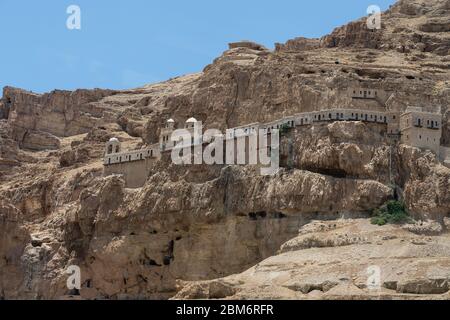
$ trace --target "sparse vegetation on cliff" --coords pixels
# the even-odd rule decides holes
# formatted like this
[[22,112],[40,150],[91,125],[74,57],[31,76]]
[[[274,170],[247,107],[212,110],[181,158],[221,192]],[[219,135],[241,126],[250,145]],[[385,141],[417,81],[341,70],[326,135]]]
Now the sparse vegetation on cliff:
[[406,208],[404,203],[399,201],[392,200],[388,202],[380,208],[373,211],[373,215],[372,221],[371,219],[372,224],[378,225],[380,226],[388,224],[394,224],[407,223],[412,221],[412,219],[409,215]]

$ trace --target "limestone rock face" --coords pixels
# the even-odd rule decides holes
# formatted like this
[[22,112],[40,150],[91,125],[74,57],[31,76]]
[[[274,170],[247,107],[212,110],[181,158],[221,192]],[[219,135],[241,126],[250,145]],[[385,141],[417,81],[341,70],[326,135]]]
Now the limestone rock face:
[[382,29],[378,30],[370,30],[367,26],[366,19],[362,19],[339,28],[321,39],[322,46],[327,47],[358,47],[388,50],[398,50],[403,53],[412,52],[409,50],[418,50],[424,52],[432,52],[439,55],[445,56],[449,54],[450,44],[448,31],[450,26],[448,22],[448,17],[450,13],[448,1],[434,0],[418,0],[416,1],[408,0],[399,1],[381,16]]
[[[215,280],[198,282],[179,282],[179,292],[173,299],[300,299],[304,300],[321,299],[327,300],[342,299],[350,300],[359,299],[397,299],[401,300],[418,299],[449,299],[449,275],[450,261],[448,257],[450,249],[448,235],[431,238],[411,234],[397,227],[374,227],[369,221],[364,220],[328,221],[315,221],[300,229],[300,235],[284,244],[278,254],[258,264],[243,273]],[[372,282],[368,281],[373,269],[380,273],[379,281]],[[366,260],[369,253],[370,261]]]
[[400,150],[402,166],[408,166],[410,170],[404,171],[406,180],[404,191],[405,200],[408,205],[411,212],[423,218],[430,218],[441,221],[450,213],[450,169],[437,162],[434,154],[421,154],[415,149],[405,147]]
[[24,282],[25,278],[29,272],[28,266],[22,264],[21,258],[24,252],[26,246],[30,240],[29,234],[26,232],[26,228],[21,224],[20,211],[9,202],[8,198],[0,197],[0,251],[2,254],[0,261],[0,265],[2,272],[0,273],[1,295],[5,299],[5,292],[12,291],[16,291]]
[[23,148],[34,150],[38,150],[59,149],[59,144],[58,137],[65,137],[79,134],[87,132],[97,124],[102,122],[103,109],[89,104],[97,101],[104,97],[112,94],[114,92],[107,90],[97,90],[91,91],[85,90],[81,90],[73,92],[61,91],[55,91],[48,94],[40,95],[14,88],[6,87],[3,93],[3,104],[8,107],[8,112],[3,112],[3,115],[8,118],[8,122],[11,126],[12,136]]
[[262,51],[267,51],[267,49],[263,46],[257,43],[249,41],[244,41],[246,40],[238,42],[230,43],[229,46],[230,49],[239,48],[248,48],[253,50]]
[[[276,46],[275,52],[249,41],[234,43],[201,72],[130,90],[102,90],[54,91],[43,95],[9,87],[4,89],[0,109],[0,298],[59,299],[75,294],[66,287],[68,266],[81,267],[82,285],[78,298],[140,299],[257,298],[333,299],[448,299],[449,284],[450,170],[434,153],[400,144],[387,134],[386,125],[351,121],[328,122],[295,128],[282,135],[280,148],[281,168],[274,176],[262,176],[258,167],[225,165],[175,166],[167,155],[150,165],[143,188],[127,189],[121,175],[104,176],[103,158],[106,142],[115,137],[121,141],[123,150],[137,150],[158,142],[162,127],[171,117],[180,128],[190,116],[202,121],[205,128],[225,129],[255,122],[268,122],[298,113],[339,107],[356,109],[403,112],[408,106],[420,106],[443,115],[442,147],[450,147],[450,106],[449,32],[446,25],[449,15],[449,1],[400,1],[384,14],[381,30],[368,31],[364,19],[351,23],[320,39],[297,38]],[[393,198],[404,202],[415,221],[407,225],[372,226],[369,221],[373,211]],[[374,266],[381,269],[381,287],[374,291],[367,288],[368,268]],[[377,99],[355,99],[348,93],[357,88],[377,89]]]
[[3,101],[1,101],[0,104],[0,119],[7,119],[8,117],[9,112],[9,108],[7,107]]
[[309,50],[318,49],[320,45],[320,43],[318,39],[311,39],[300,37],[296,38],[288,41],[287,42],[286,44],[282,44],[278,43],[275,45],[276,51],[302,51]]

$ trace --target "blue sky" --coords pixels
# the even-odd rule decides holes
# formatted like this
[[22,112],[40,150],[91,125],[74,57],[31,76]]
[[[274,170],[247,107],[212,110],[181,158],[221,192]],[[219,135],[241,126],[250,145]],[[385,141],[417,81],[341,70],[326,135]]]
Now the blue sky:
[[[38,92],[45,92],[55,89],[100,88],[123,89],[161,81],[176,76],[200,71],[215,58],[225,51],[229,42],[246,39],[253,40],[273,49],[274,42],[284,42],[297,36],[319,37],[330,32],[336,27],[365,15],[368,5],[375,4],[386,10],[395,0],[270,0],[127,0],[68,0],[0,0],[0,38],[2,42],[0,53],[0,87],[10,85]],[[81,8],[81,30],[70,30],[66,27],[67,7],[74,4]]]

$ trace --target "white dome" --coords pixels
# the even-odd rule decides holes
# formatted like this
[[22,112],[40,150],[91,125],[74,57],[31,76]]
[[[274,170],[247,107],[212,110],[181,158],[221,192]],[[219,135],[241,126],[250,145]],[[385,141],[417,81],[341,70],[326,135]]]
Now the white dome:
[[116,138],[114,137],[110,139],[109,142],[118,142],[120,141]]
[[176,122],[172,119],[170,119],[166,121],[168,122],[166,123],[172,123]]
[[189,119],[185,122],[188,123],[194,123],[199,122],[194,118],[193,117]]

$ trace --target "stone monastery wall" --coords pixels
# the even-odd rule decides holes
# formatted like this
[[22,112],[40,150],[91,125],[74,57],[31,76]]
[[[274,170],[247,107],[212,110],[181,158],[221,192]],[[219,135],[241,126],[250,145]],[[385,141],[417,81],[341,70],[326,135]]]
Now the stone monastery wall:
[[[422,112],[422,108],[408,108],[404,113],[396,112],[383,112],[370,110],[350,109],[336,109],[331,109],[297,114],[267,123],[254,123],[226,130],[225,140],[235,139],[255,134],[262,130],[264,134],[271,134],[272,130],[300,126],[308,126],[313,124],[334,121],[360,121],[387,125],[387,134],[401,137],[402,143],[420,148],[430,149],[442,158],[447,159],[448,152],[440,150],[440,138],[442,134],[442,115],[436,113]],[[171,151],[176,145],[170,141],[171,133],[176,130],[172,118],[167,127],[162,129],[160,142],[145,149],[123,152],[111,152],[114,148],[107,144],[107,153],[104,158],[105,174],[122,174],[126,177],[128,186],[140,186],[144,184],[147,176],[149,164],[161,158],[161,153]],[[196,119],[192,118],[186,122],[186,129],[193,130]],[[376,91],[362,92],[364,98],[376,97]],[[115,138],[113,143],[116,147],[118,142]],[[208,141],[200,141],[201,144]]]

